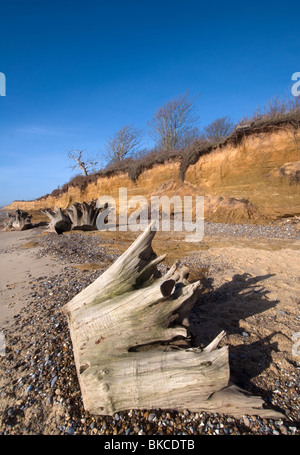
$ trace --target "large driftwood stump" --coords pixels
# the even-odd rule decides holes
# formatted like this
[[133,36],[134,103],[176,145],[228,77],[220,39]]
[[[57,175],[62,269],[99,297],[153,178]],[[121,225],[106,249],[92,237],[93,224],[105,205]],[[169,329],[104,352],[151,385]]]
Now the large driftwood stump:
[[50,231],[54,231],[58,234],[62,234],[63,232],[70,231],[72,226],[71,220],[70,219],[68,215],[64,213],[64,212],[61,208],[57,208],[56,211],[51,211],[47,209],[41,212],[48,216],[50,220],[49,226],[48,227]]
[[66,213],[67,213],[71,221],[72,225],[72,229],[93,230],[97,229],[96,223],[99,213],[104,209],[96,207],[96,201],[92,201],[89,203],[84,202],[80,203],[75,203],[70,207],[66,209]]
[[[267,417],[278,417],[283,415],[263,408],[263,400],[244,391],[230,384],[230,375],[228,347],[217,348],[225,333],[223,332],[204,349],[188,347],[188,315],[197,298],[200,282],[190,283],[186,280],[188,272],[186,268],[179,269],[176,263],[163,277],[158,271],[157,266],[166,256],[157,257],[153,251],[151,243],[155,234],[150,225],[124,254],[104,273],[63,307],[63,311],[67,314],[73,346],[75,361],[85,409],[96,415],[112,415],[118,411],[132,409],[167,409],[214,412],[230,414],[239,417],[245,414],[257,414]],[[179,345],[178,340],[185,342],[185,347]]]
[[21,231],[29,229],[31,229],[33,226],[31,221],[32,215],[29,215],[28,212],[25,212],[19,209],[17,209],[14,213],[14,214],[7,213],[7,217],[8,219],[4,224],[5,229],[8,230],[14,230]]
[[58,207],[55,211],[51,211],[47,209],[41,212],[47,215],[50,220],[49,226],[49,230],[57,232],[59,234],[72,230],[97,230],[97,218],[101,211],[107,208],[107,204],[106,206],[100,208],[96,207],[96,201],[92,201],[89,203],[84,202],[80,203],[75,203],[71,206],[64,210]]

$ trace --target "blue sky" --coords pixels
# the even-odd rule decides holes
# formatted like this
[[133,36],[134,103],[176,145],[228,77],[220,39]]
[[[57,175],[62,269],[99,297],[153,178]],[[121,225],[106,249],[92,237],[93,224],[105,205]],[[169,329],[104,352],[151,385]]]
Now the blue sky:
[[151,0],[87,0],[83,1],[71,0],[0,0],[0,71],[6,75],[6,96],[0,97],[0,207],[17,199],[33,199],[48,193],[67,182],[75,174],[68,166],[67,151],[74,149],[86,150],[86,156],[102,156],[107,139],[124,125],[132,124],[147,131],[147,124],[157,109],[170,99],[189,90],[192,99],[198,95],[197,106],[200,117],[200,129],[218,117],[228,115],[235,121],[254,112],[257,104],[263,105],[274,95],[284,95],[290,90],[292,74],[300,69],[299,1],[241,1]]

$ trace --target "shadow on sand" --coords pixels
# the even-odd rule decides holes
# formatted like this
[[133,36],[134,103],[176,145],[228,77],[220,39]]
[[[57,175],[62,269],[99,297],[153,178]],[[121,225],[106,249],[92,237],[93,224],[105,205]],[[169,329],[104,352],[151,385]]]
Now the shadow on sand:
[[[191,332],[193,345],[203,347],[207,345],[224,329],[227,335],[239,335],[241,342],[234,345],[229,345],[229,356],[231,376],[232,381],[244,389],[268,399],[267,391],[259,388],[252,383],[251,379],[257,376],[269,367],[272,361],[272,351],[278,351],[278,343],[271,341],[275,333],[251,343],[247,342],[248,335],[240,325],[240,321],[269,309],[277,305],[279,300],[273,301],[267,298],[269,291],[263,286],[262,282],[274,275],[271,274],[253,277],[245,272],[241,275],[234,275],[231,281],[225,283],[217,289],[212,289],[212,280],[206,280],[206,289],[200,297],[194,307],[191,314]],[[255,334],[259,336],[257,330]]]

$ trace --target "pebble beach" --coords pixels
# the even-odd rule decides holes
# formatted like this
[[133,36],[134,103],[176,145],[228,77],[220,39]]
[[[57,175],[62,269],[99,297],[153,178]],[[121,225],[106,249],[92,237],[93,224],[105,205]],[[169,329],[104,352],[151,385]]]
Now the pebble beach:
[[[219,323],[229,335],[224,341],[232,347],[230,356],[233,374],[244,388],[263,397],[267,405],[280,410],[284,417],[278,420],[264,419],[254,415],[245,415],[240,420],[231,416],[198,412],[152,409],[133,409],[116,413],[112,416],[93,416],[84,410],[73,357],[72,345],[65,315],[61,311],[61,307],[92,282],[116,260],[120,252],[112,236],[104,236],[78,232],[59,235],[40,228],[24,232],[0,232],[2,267],[8,254],[19,254],[20,262],[25,254],[28,262],[22,275],[23,285],[18,287],[12,283],[1,283],[2,311],[10,305],[11,311],[2,320],[0,330],[5,343],[5,350],[0,357],[0,435],[38,435],[282,435],[300,435],[300,402],[299,395],[300,373],[300,358],[291,354],[292,334],[300,331],[299,293],[300,285],[299,273],[296,269],[291,275],[293,286],[286,289],[289,302],[288,307],[278,293],[285,291],[275,280],[271,269],[265,281],[270,280],[269,295],[263,293],[264,281],[255,272],[258,263],[255,259],[239,274],[239,262],[222,255],[209,244],[210,239],[225,239],[232,244],[232,253],[236,251],[238,240],[243,239],[253,242],[265,242],[263,247],[255,248],[255,254],[266,253],[266,243],[271,247],[274,241],[288,242],[279,247],[293,264],[299,251],[300,231],[291,223],[287,222],[281,225],[264,226],[232,225],[206,223],[204,232],[209,246],[199,251],[189,252],[182,260],[193,270],[201,271],[207,290],[191,312],[191,330],[195,332],[194,340],[205,345]],[[266,340],[269,334],[255,330],[260,325],[274,333],[278,328],[282,338]],[[253,301],[252,312],[239,309],[247,294],[247,302]],[[30,265],[46,263],[48,268],[32,271]],[[196,329],[209,321],[211,329],[202,333]],[[24,293],[23,305],[15,303]],[[237,310],[232,323],[232,308]],[[5,236],[14,239],[8,244]],[[256,308],[265,304],[264,311]],[[219,310],[222,303],[222,318]],[[219,319],[213,317],[216,311]]]

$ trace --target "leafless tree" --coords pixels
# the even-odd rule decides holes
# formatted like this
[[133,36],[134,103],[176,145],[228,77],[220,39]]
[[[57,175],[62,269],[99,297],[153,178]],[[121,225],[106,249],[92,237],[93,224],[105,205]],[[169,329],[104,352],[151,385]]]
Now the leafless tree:
[[143,136],[143,131],[131,125],[124,126],[117,132],[111,137],[106,145],[106,152],[107,150],[106,158],[111,162],[120,161],[130,156],[137,154],[140,149]]
[[285,114],[288,110],[288,103],[286,99],[285,98],[281,98],[278,96],[273,96],[267,103],[264,107],[264,113],[268,116],[272,117]]
[[194,127],[187,131],[187,132],[183,137],[181,141],[181,146],[182,148],[186,148],[188,147],[195,142],[207,142],[205,135],[202,133],[201,132],[198,127]]
[[287,104],[288,106],[288,110],[290,110],[291,111],[300,109],[300,96],[297,97],[292,95],[288,98]]
[[205,135],[208,141],[214,141],[222,139],[229,135],[232,131],[234,127],[234,124],[229,117],[225,116],[226,117],[222,117],[218,118],[210,124],[204,128]]
[[83,151],[79,150],[80,151],[72,151],[68,152],[68,158],[75,161],[75,163],[69,166],[72,170],[79,169],[82,171],[85,176],[89,175],[89,173],[94,171],[98,163],[98,161],[94,159],[83,159]]
[[158,109],[149,123],[151,130],[150,134],[157,145],[164,150],[175,150],[183,147],[188,137],[195,129],[196,123],[199,118],[197,114],[194,101],[189,99],[189,94],[187,91],[184,95],[180,95],[166,103],[166,104]]

